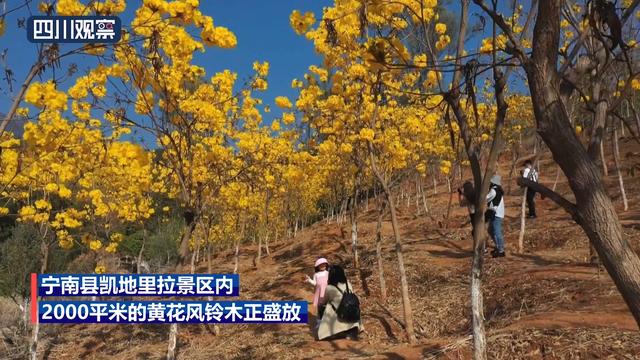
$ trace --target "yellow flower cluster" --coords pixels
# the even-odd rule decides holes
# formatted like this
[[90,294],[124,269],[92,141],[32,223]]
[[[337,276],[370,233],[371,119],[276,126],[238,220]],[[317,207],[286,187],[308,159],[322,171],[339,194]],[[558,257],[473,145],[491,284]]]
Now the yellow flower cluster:
[[285,109],[289,109],[293,106],[290,100],[285,96],[279,96],[275,98],[275,104],[279,107]]
[[311,26],[315,23],[315,16],[312,12],[308,12],[301,14],[299,10],[294,10],[290,16],[290,25],[299,36],[307,32]]
[[39,108],[46,108],[51,111],[63,110],[67,110],[67,95],[63,92],[57,90],[55,83],[51,80],[44,83],[35,82],[28,88],[25,94],[25,101]]

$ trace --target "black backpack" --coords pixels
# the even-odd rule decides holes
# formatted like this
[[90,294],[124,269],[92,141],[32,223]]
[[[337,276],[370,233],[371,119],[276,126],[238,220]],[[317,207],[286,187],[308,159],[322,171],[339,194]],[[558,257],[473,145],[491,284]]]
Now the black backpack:
[[[493,207],[495,207],[499,205],[502,200],[504,193],[504,192],[501,186],[492,184],[490,188],[491,189],[492,189],[496,192],[496,196],[489,202],[486,204],[489,206],[493,205]],[[485,212],[485,222],[489,222],[493,220],[495,217],[496,212],[492,209],[487,209]]]
[[490,188],[491,189],[492,189],[496,192],[496,196],[491,200],[493,201],[488,202],[488,205],[492,205],[495,207],[499,205],[502,200],[504,193],[504,192],[501,186],[492,184]]
[[360,305],[358,297],[350,290],[348,284],[346,284],[346,291],[342,291],[336,286],[339,292],[343,295],[340,303],[337,309],[331,304],[333,308],[336,313],[339,320],[343,322],[351,323],[360,321],[361,314],[360,313]]

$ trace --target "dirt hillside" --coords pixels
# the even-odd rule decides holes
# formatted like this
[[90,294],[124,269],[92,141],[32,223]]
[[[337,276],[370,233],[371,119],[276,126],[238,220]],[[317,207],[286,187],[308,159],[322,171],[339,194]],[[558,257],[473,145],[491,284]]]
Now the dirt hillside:
[[[414,197],[407,203],[403,198],[399,208],[408,278],[418,341],[413,347],[404,342],[399,284],[390,222],[384,222],[384,267],[389,293],[387,301],[380,300],[374,238],[377,212],[372,200],[367,211],[363,203],[359,219],[361,270],[353,269],[348,223],[320,222],[305,229],[292,239],[280,239],[271,246],[271,254],[263,259],[259,270],[253,267],[256,245],[242,246],[240,260],[241,298],[279,300],[312,299],[312,287],[304,282],[304,274],[312,274],[312,264],[317,256],[324,255],[332,262],[344,264],[361,300],[366,331],[359,341],[340,340],[331,342],[315,342],[309,325],[222,325],[220,335],[214,336],[206,326],[179,326],[179,359],[341,359],[345,358],[400,359],[436,358],[453,359],[470,359],[469,273],[471,260],[470,227],[465,209],[458,207],[455,198],[449,221],[442,220],[450,196],[441,183],[436,196],[432,187],[426,188],[431,213],[417,215]],[[495,259],[488,256],[485,265],[485,308],[489,355],[490,359],[638,359],[640,352],[640,331],[610,278],[602,268],[588,264],[589,251],[586,237],[569,216],[549,200],[538,200],[539,218],[527,223],[524,255],[515,254],[519,228],[520,191],[512,185],[512,195],[507,197],[507,216],[504,222],[508,257]],[[165,355],[168,326],[68,325],[45,328],[42,359],[160,359]],[[625,179],[631,210],[622,213],[617,177],[613,171],[606,180],[611,195],[619,209],[627,238],[636,249],[640,248],[640,176],[625,172]],[[216,254],[214,272],[230,272],[233,268],[233,253],[228,251]],[[556,168],[546,156],[541,163],[541,181],[551,187],[556,177]],[[628,141],[623,148],[628,164],[638,157],[639,149]],[[563,194],[571,194],[564,179],[560,177],[557,190]],[[508,165],[503,163],[503,179],[508,175]],[[198,272],[205,272],[207,267],[202,263]]]

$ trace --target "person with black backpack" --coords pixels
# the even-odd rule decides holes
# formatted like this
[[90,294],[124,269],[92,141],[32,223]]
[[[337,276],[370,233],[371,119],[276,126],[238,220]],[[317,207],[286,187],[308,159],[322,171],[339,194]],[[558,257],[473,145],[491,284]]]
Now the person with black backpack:
[[328,285],[325,290],[325,294],[324,299],[326,303],[326,307],[317,330],[317,340],[332,340],[342,338],[357,339],[359,334],[363,329],[361,318],[359,299],[355,294],[351,285],[347,280],[343,267],[336,265],[331,265],[329,271]]
[[491,179],[490,189],[487,195],[487,209],[485,213],[485,222],[489,224],[489,233],[495,244],[495,248],[491,253],[494,258],[499,257],[504,257],[505,255],[504,240],[502,230],[503,220],[505,215],[504,198],[504,192],[501,186],[501,176],[496,174]]

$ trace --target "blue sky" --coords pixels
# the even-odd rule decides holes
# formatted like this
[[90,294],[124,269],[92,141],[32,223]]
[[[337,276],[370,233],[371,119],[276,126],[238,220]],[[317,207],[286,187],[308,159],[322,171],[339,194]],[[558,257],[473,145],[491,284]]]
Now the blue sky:
[[[209,75],[224,69],[229,69],[239,74],[239,81],[253,74],[252,63],[256,61],[270,61],[269,87],[267,91],[259,94],[269,105],[277,95],[287,95],[294,101],[296,93],[290,86],[292,78],[300,78],[306,71],[309,65],[320,62],[320,58],[315,54],[312,43],[294,32],[289,25],[289,16],[294,9],[315,12],[317,19],[321,17],[323,7],[331,5],[331,0],[296,0],[288,1],[242,0],[238,1],[220,0],[201,0],[201,10],[205,14],[213,17],[215,25],[228,27],[237,35],[238,46],[234,49],[207,48],[205,53],[198,53],[194,59],[195,63],[204,67]],[[22,8],[8,14],[6,18],[7,31],[0,39],[0,52],[7,48],[7,62],[14,75],[14,93],[10,93],[5,79],[0,79],[0,113],[6,113],[16,89],[22,83],[35,59],[36,46],[26,41],[26,29],[17,27],[18,18],[27,18],[31,15],[28,8]],[[62,62],[62,68],[56,75],[60,75],[71,62],[76,63],[82,72],[95,64],[91,57],[76,57],[67,62]],[[127,1],[127,11],[121,16],[124,26],[128,24],[141,1]],[[264,115],[267,122],[281,113],[272,105],[272,112]],[[7,1],[7,11],[23,1]],[[77,47],[77,44],[63,44],[62,52]],[[48,71],[43,77],[44,80],[51,78],[52,73]],[[38,1],[31,1],[31,8],[37,5]],[[2,70],[0,78],[5,78]]]
[[[209,76],[218,71],[229,69],[239,74],[239,82],[253,74],[252,65],[254,61],[270,61],[269,87],[266,92],[257,94],[270,106],[275,97],[281,95],[287,96],[293,101],[298,93],[290,87],[292,79],[302,77],[309,65],[320,63],[320,58],[314,51],[312,43],[305,38],[296,34],[289,25],[289,16],[295,8],[303,12],[314,11],[317,19],[321,18],[323,7],[332,5],[333,0],[277,0],[273,1],[259,0],[200,0],[202,12],[213,17],[215,25],[228,27],[237,35],[238,44],[235,49],[207,48],[205,53],[197,53],[193,61],[206,69]],[[6,18],[7,30],[4,36],[0,37],[0,53],[7,49],[7,62],[15,79],[13,93],[9,93],[7,84],[4,79],[4,70],[0,72],[0,113],[4,113],[8,110],[12,96],[23,81],[35,59],[36,45],[26,41],[26,29],[17,27],[18,19],[31,16],[29,8],[24,7],[8,14]],[[76,56],[63,63],[55,75],[60,76],[72,62],[77,64],[81,74],[96,64],[95,59],[88,56]],[[138,8],[141,0],[128,1],[127,10],[121,17],[125,26],[132,20],[134,10]],[[455,1],[442,1],[455,17],[459,16],[459,3]],[[273,118],[280,116],[281,111],[271,105],[272,112],[264,114],[266,123],[270,123]],[[511,76],[512,89],[522,86],[522,79]],[[475,49],[481,36],[476,35],[466,44]],[[7,11],[19,4],[23,4],[24,0],[7,1]],[[62,44],[62,52],[75,48],[79,44]],[[41,79],[45,80],[51,78],[53,74],[50,69]],[[28,0],[32,9],[37,6],[38,0]],[[60,85],[63,90],[72,84],[68,81]],[[530,2],[525,0],[521,2],[527,10]],[[471,5],[471,13],[479,11],[475,5]],[[511,2],[503,1],[500,6],[506,6]],[[471,15],[471,21],[476,22],[477,18]],[[0,64],[0,71],[4,65]]]

